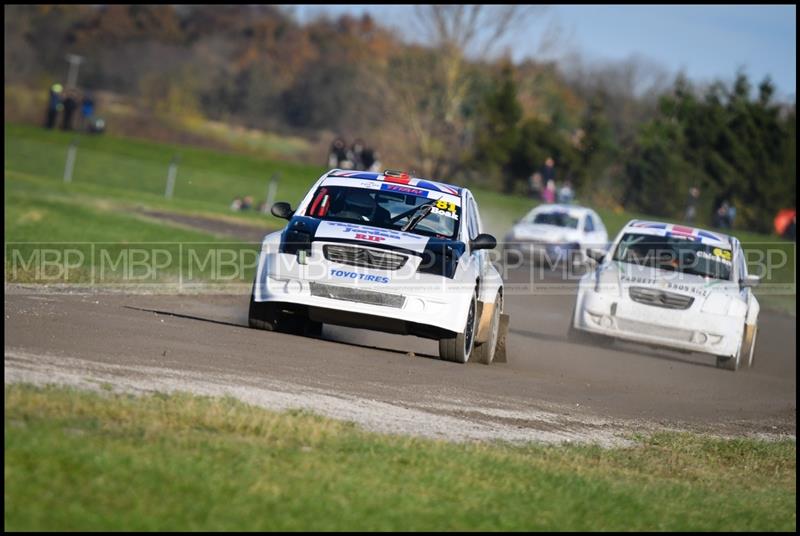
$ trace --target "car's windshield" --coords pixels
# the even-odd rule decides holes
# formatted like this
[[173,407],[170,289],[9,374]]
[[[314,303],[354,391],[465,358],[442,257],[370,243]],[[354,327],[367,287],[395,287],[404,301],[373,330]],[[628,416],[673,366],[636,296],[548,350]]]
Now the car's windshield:
[[[362,224],[389,229],[404,230],[417,234],[453,239],[457,237],[461,212],[460,205],[454,201],[430,198],[412,193],[407,193],[339,186],[322,186],[317,191],[307,209],[306,215],[327,220]],[[422,206],[431,205],[429,209]]]
[[569,213],[561,211],[550,211],[546,212],[540,212],[534,215],[532,219],[529,218],[528,222],[535,224],[544,224],[575,229],[578,227],[578,218],[569,215]]
[[732,253],[730,249],[703,243],[699,241],[667,236],[658,236],[633,233],[625,233],[614,252],[613,260],[645,266],[723,280],[730,280],[732,272]]

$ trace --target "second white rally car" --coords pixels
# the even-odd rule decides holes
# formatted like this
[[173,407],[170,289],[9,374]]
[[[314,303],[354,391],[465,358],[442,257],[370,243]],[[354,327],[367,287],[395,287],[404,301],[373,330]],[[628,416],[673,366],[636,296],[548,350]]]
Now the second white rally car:
[[752,365],[758,324],[759,304],[752,291],[760,278],[748,273],[742,246],[736,238],[700,229],[665,223],[633,220],[622,229],[607,252],[590,249],[589,254],[599,262],[597,269],[584,275],[579,284],[577,298],[569,330],[571,338],[593,340],[596,335],[715,355],[717,367],[732,370]]
[[491,263],[487,252],[496,246],[495,238],[483,232],[476,201],[468,189],[390,171],[382,173],[333,169],[318,179],[294,211],[287,203],[276,203],[272,208],[273,215],[290,220],[287,227],[264,238],[250,302],[249,319],[250,327],[319,335],[323,323],[413,335],[438,340],[440,358],[461,363],[505,361],[505,333],[509,319],[503,312],[503,283],[500,275]]
[[576,205],[544,204],[536,207],[515,223],[506,236],[504,245],[505,251],[521,255],[523,259],[529,259],[551,265],[555,265],[566,261],[575,264],[581,264],[586,260],[585,253],[589,247],[595,248],[606,247],[608,239],[607,231],[599,215],[590,208]]

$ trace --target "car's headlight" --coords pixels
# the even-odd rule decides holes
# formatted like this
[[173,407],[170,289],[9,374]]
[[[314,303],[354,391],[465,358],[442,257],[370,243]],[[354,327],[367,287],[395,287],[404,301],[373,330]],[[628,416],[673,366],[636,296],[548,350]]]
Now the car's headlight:
[[722,294],[711,294],[705,301],[701,310],[702,312],[712,314],[734,316],[745,316],[747,308],[746,304],[742,301],[733,297]]
[[712,314],[723,315],[727,314],[731,299],[729,296],[718,294],[712,294],[706,298],[701,310],[702,312]]

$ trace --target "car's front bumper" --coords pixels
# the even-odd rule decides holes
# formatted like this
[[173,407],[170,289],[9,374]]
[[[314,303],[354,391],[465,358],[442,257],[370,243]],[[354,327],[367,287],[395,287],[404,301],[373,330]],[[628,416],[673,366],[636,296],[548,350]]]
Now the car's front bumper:
[[[434,275],[414,273],[402,277],[387,277],[386,272],[371,271],[329,262],[316,263],[313,270],[308,266],[298,263],[295,255],[263,253],[253,291],[256,302],[274,302],[304,306],[322,321],[372,329],[383,329],[387,324],[383,319],[426,326],[457,333],[463,331],[475,286]],[[366,280],[367,276],[386,277],[390,280],[386,283]],[[357,274],[357,277],[347,277],[342,274]],[[331,311],[340,313],[331,317]],[[388,331],[403,331],[396,328]]]
[[588,290],[579,293],[576,310],[575,327],[590,332],[626,340],[690,351],[722,356],[735,356],[742,338],[744,326],[744,318],[685,310],[675,310],[643,304],[623,299],[616,295],[607,295]]

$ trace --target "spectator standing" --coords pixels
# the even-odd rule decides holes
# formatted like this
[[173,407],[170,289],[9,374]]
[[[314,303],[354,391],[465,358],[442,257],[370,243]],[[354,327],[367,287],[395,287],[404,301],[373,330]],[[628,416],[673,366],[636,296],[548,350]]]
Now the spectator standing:
[[51,129],[55,127],[57,120],[59,111],[63,108],[62,99],[63,88],[60,84],[56,83],[50,87],[48,94],[48,104],[46,114],[45,128]]
[[689,194],[687,199],[686,208],[684,219],[686,223],[693,223],[695,219],[698,199],[699,199],[700,191],[696,186],[692,186],[689,190]]
[[343,162],[347,160],[347,153],[345,139],[338,137],[332,141],[329,153],[329,160],[328,158],[329,167],[334,168],[343,168]]
[[714,227],[722,229],[726,229],[730,227],[729,222],[729,204],[727,200],[723,200],[717,208],[712,219]]
[[556,194],[556,188],[554,180],[549,180],[546,185],[542,193],[542,200],[546,203],[551,204],[555,202]]
[[557,199],[559,203],[566,204],[571,204],[574,198],[574,192],[572,188],[571,181],[566,180],[558,191]]
[[382,170],[382,165],[380,161],[380,155],[378,151],[374,151],[373,154],[373,162],[371,166],[369,166],[368,171],[378,172]]
[[63,108],[62,129],[68,131],[73,129],[72,120],[73,122],[73,116],[78,104],[74,90],[68,90],[63,103]]
[[90,93],[84,95],[81,103],[80,118],[80,129],[89,129],[94,115],[94,100]]
[[543,183],[546,185],[552,180],[555,184],[556,177],[554,164],[554,160],[551,156],[546,158],[545,163],[540,172],[541,174]]
[[353,144],[349,155],[349,159],[352,163],[353,169],[360,170],[364,170],[365,168],[363,162],[363,152],[365,147],[363,141],[360,139],[356,139]]
[[371,147],[365,146],[362,151],[361,158],[362,162],[361,162],[363,170],[372,170],[373,167],[376,161],[375,151]]
[[541,173],[537,171],[532,174],[529,179],[529,192],[532,198],[541,198],[543,182]]

